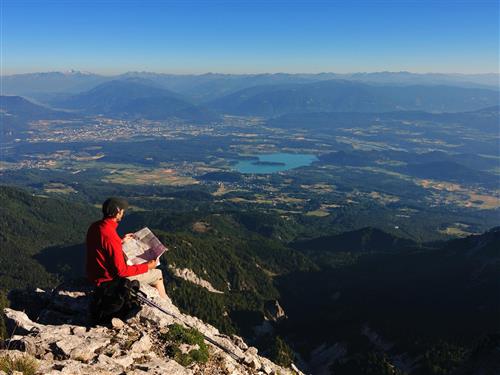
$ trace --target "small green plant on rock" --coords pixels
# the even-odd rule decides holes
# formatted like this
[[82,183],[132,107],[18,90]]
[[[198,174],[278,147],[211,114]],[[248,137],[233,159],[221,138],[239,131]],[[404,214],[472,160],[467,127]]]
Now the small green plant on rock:
[[277,336],[272,344],[271,349],[271,359],[276,363],[282,366],[286,367],[290,367],[294,360],[294,353],[285,340],[278,336]]
[[[204,340],[203,335],[197,330],[193,328],[186,328],[178,324],[171,324],[167,333],[160,334],[160,339],[166,343],[165,351],[167,355],[183,366],[188,366],[194,363],[205,363],[208,361],[209,357],[208,347]],[[181,346],[185,344],[193,348],[188,351],[182,351]]]
[[17,371],[21,372],[25,375],[34,375],[38,369],[38,365],[35,359],[30,356],[26,355],[18,356],[10,356],[8,354],[0,356],[0,371],[2,371],[9,375]]

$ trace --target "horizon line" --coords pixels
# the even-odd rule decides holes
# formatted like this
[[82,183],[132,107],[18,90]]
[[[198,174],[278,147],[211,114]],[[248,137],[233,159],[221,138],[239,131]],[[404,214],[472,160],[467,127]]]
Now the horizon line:
[[475,73],[453,72],[435,72],[431,71],[425,72],[414,72],[406,70],[394,71],[385,70],[365,71],[356,71],[341,73],[332,71],[314,72],[292,72],[278,71],[274,72],[266,71],[255,73],[241,72],[235,73],[231,73],[208,71],[201,73],[194,72],[190,73],[175,73],[171,72],[139,70],[131,70],[120,72],[107,74],[105,73],[97,73],[92,71],[72,69],[67,70],[32,71],[29,71],[17,73],[5,74],[0,73],[0,77],[5,77],[22,75],[59,73],[68,75],[73,74],[94,75],[106,77],[111,77],[129,74],[155,74],[162,75],[185,76],[221,75],[246,75],[250,76],[267,75],[277,75],[281,74],[292,75],[314,75],[331,74],[344,75],[363,74],[392,73],[392,74],[403,73],[419,75],[462,75],[466,76],[475,75],[500,75],[500,72],[479,72]]

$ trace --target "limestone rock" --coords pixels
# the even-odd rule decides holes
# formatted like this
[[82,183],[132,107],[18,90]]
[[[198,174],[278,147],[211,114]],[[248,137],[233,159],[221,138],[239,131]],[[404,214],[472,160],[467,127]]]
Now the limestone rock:
[[162,361],[164,360],[156,359],[151,361],[137,367],[137,369],[144,371],[148,374],[161,375],[167,374],[172,375],[189,375],[193,374],[191,370],[185,368],[176,362],[172,360]]
[[197,344],[195,345],[185,344],[181,344],[180,346],[179,344],[179,349],[181,352],[182,353],[188,353],[192,350],[199,350],[200,348],[201,347]]
[[256,356],[258,353],[258,349],[254,347],[249,347],[245,353],[247,355]]
[[265,314],[267,318],[273,321],[277,321],[281,319],[283,319],[287,317],[285,312],[284,310],[277,300],[273,300],[275,301],[268,301],[265,305]]
[[95,355],[96,350],[102,348],[106,346],[110,343],[110,339],[104,338],[83,338],[76,336],[70,336],[65,339],[59,341],[55,343],[56,347],[62,352],[65,357],[81,361],[86,362],[90,361]]
[[[72,374],[100,374],[104,375],[137,374],[201,375],[208,374],[244,375],[265,374],[295,374],[292,370],[283,368],[264,358],[259,356],[256,348],[248,346],[241,337],[223,335],[214,327],[193,316],[182,314],[170,299],[161,299],[155,289],[147,285],[141,287],[148,297],[169,313],[167,314],[149,306],[143,306],[138,315],[124,322],[115,318],[109,326],[89,326],[88,313],[90,287],[76,284],[60,285],[52,294],[38,291],[34,295],[41,295],[45,300],[45,308],[32,317],[43,316],[42,323],[33,321],[26,313],[10,309],[5,309],[6,320],[10,327],[17,326],[15,333],[6,343],[12,349],[16,348],[34,356],[39,364],[38,373],[51,375]],[[242,363],[236,361],[223,350],[209,343],[210,351],[209,363],[192,365],[186,368],[167,356],[158,333],[166,331],[168,326],[174,323],[195,328],[215,342],[243,360]],[[188,352],[196,347],[181,343],[181,350]],[[20,353],[13,349],[7,352]]]
[[233,335],[232,337],[233,341],[237,347],[243,350],[247,350],[248,349],[248,345],[244,342],[243,338],[240,337],[236,335]]
[[114,317],[113,319],[112,317],[111,323],[112,327],[118,330],[122,329],[125,325],[125,324],[121,319]]
[[195,272],[190,269],[186,268],[180,269],[170,265],[169,268],[173,275],[179,278],[181,278],[192,283],[200,286],[206,289],[210,292],[220,294],[225,293],[214,288],[210,282],[198,276]]
[[126,368],[130,366],[134,363],[134,358],[131,356],[127,354],[121,356],[113,358],[113,361],[124,368]]
[[131,348],[131,352],[136,353],[148,352],[151,348],[152,344],[150,337],[146,334],[144,334],[139,340],[132,344]]
[[14,335],[8,340],[6,346],[13,350],[18,350],[29,354],[34,355],[38,354],[38,349],[34,341],[30,337],[19,335]]
[[107,356],[103,354],[100,354],[97,358],[97,364],[104,367],[108,369],[113,373],[117,373],[122,372],[125,368],[124,364],[128,364],[122,362],[121,364],[118,360],[118,362],[113,358]]
[[265,374],[269,375],[272,374],[273,370],[272,369],[269,365],[264,365],[262,366],[262,370]]
[[87,331],[85,327],[77,326],[72,329],[72,334],[75,335],[79,336],[83,336],[86,332]]
[[16,311],[9,308],[5,308],[4,312],[8,326],[8,331],[23,335],[28,333],[34,330],[39,330],[40,325],[31,321],[25,313],[20,311]]

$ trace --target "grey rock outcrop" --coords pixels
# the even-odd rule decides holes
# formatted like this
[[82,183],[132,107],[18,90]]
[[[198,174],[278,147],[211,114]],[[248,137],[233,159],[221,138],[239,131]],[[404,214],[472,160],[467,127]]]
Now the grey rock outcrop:
[[170,264],[169,269],[172,274],[177,277],[183,279],[196,285],[198,285],[204,288],[210,292],[220,294],[224,294],[224,292],[219,290],[215,289],[210,282],[200,277],[193,271],[191,269],[185,268],[180,269]]
[[277,321],[281,319],[287,318],[285,311],[277,300],[272,300],[274,301],[268,301],[265,305],[265,312],[266,318],[273,321]]
[[[14,333],[4,344],[9,350],[0,351],[0,355],[13,354],[23,351],[37,359],[39,374],[168,374],[172,375],[197,374],[297,374],[294,370],[282,368],[264,357],[259,356],[256,348],[250,347],[240,337],[221,334],[216,328],[192,316],[182,314],[170,299],[164,300],[159,297],[155,289],[148,286],[140,287],[152,300],[173,315],[167,315],[156,309],[149,306],[143,306],[137,315],[125,321],[116,319],[108,326],[89,326],[88,321],[89,289],[76,285],[64,285],[49,293],[35,292],[47,300],[47,306],[37,313],[38,320],[21,311],[7,308],[4,312],[11,333],[14,328]],[[205,363],[196,363],[186,367],[181,365],[167,355],[160,338],[160,333],[165,333],[173,323],[195,328],[238,357],[242,361],[237,361],[219,347],[209,344],[209,361]]]

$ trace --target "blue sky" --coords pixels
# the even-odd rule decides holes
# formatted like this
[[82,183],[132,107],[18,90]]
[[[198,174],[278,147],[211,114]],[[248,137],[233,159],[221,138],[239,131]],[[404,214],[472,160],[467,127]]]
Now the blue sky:
[[174,1],[146,0],[88,0],[84,1],[58,0],[1,0],[1,52],[2,74],[45,71],[83,70],[104,74],[114,74],[129,71],[150,71],[172,73],[196,73],[215,72],[238,73],[281,72],[344,72],[375,71],[450,72],[473,73],[499,72],[499,6],[497,0],[353,0],[349,1],[323,0],[255,0],[251,1],[181,0]]

